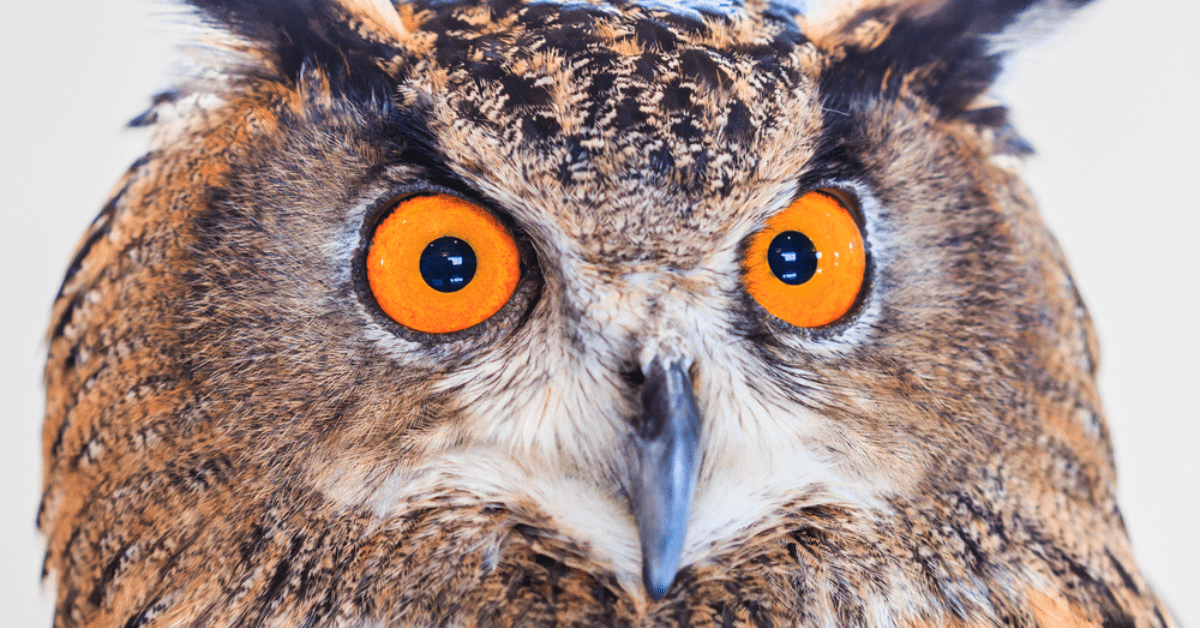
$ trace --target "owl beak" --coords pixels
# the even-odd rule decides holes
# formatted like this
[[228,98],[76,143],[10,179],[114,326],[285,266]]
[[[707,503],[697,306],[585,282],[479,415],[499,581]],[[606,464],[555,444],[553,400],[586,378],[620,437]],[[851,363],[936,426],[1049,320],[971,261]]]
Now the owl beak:
[[644,585],[653,600],[661,599],[672,583],[678,570],[697,477],[700,433],[700,414],[690,377],[681,362],[655,359],[646,370],[641,394],[642,408],[636,428],[635,448],[639,464],[632,488],[633,506],[642,548]]

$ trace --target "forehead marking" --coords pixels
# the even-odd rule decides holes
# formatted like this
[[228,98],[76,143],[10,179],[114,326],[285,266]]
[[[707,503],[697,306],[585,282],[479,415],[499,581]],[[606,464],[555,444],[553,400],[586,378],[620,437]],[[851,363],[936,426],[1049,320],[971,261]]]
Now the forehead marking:
[[[460,15],[473,9],[448,12],[424,26],[439,32],[435,56],[447,76],[433,70],[427,86],[454,103],[457,123],[486,126],[514,150],[552,141],[567,153],[558,170],[564,185],[584,174],[578,166],[592,162],[598,149],[617,139],[651,156],[653,172],[692,168],[684,179],[703,174],[709,160],[723,157],[699,154],[694,140],[705,137],[718,143],[751,144],[757,132],[771,125],[771,112],[782,95],[804,80],[796,64],[796,49],[806,41],[793,23],[765,17],[695,23],[685,26],[639,9],[613,16],[602,7],[580,3],[557,5],[537,2],[498,16],[485,27],[473,27]],[[664,150],[663,141],[676,143],[674,154]]]

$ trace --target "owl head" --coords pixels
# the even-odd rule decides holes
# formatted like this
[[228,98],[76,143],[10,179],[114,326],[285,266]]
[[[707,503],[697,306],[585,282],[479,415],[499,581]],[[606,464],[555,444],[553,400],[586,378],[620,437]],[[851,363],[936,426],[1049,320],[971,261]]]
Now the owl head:
[[154,129],[153,149],[130,169],[80,245],[55,306],[47,375],[43,527],[62,626],[702,625],[981,626],[1171,626],[1134,565],[1114,498],[1113,460],[1095,384],[1096,338],[1063,259],[1018,175],[1027,147],[987,92],[1016,42],[1084,1],[869,1],[816,17],[790,2],[258,1],[192,0],[207,30],[205,64],[133,123]]

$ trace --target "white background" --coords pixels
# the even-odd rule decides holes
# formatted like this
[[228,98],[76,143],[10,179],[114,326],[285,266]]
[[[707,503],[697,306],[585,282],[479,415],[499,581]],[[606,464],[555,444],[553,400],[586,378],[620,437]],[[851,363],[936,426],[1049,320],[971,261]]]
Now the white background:
[[[1028,164],[1028,179],[1075,269],[1076,279],[1098,326],[1103,349],[1101,380],[1121,475],[1121,502],[1141,568],[1175,610],[1180,623],[1200,628],[1200,535],[1197,531],[1200,425],[1196,402],[1200,349],[1200,206],[1195,195],[1200,137],[1200,57],[1195,42],[1200,3],[1183,0],[1103,0],[1072,25],[1022,59],[1014,75],[1004,82],[1019,127],[1040,151]],[[169,86],[176,61],[178,9],[146,0],[9,2],[0,29],[0,106],[3,212],[0,216],[0,367],[0,426],[0,625],[49,626],[49,611],[38,585],[42,545],[32,523],[39,492],[42,342],[52,298],[76,242],[122,171],[146,149],[147,133],[122,129],[123,123],[143,110],[151,94]]]

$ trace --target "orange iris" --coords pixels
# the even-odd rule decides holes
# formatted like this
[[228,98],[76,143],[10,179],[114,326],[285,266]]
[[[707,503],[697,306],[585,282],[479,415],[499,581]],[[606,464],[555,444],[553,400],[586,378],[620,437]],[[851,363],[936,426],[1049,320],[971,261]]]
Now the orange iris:
[[752,236],[744,262],[746,286],[749,292],[770,314],[793,325],[810,328],[829,324],[844,316],[855,303],[865,277],[866,259],[862,237],[854,218],[842,204],[826,193],[810,192],[795,201],[783,211],[769,219],[764,229]]
[[520,257],[515,243],[508,231],[492,214],[477,205],[450,195],[436,194],[405,199],[376,227],[367,256],[367,278],[372,294],[382,310],[401,325],[426,333],[446,333],[462,330],[480,323],[496,313],[512,295],[520,278]]

